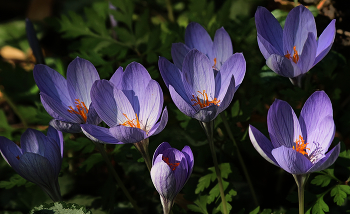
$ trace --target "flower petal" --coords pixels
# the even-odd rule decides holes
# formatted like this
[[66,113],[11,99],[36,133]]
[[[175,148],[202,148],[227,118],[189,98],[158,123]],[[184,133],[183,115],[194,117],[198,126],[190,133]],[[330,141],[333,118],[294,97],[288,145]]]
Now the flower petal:
[[304,139],[305,139],[307,143],[309,141],[308,137],[308,133],[312,133],[318,127],[320,122],[326,117],[329,116],[333,117],[333,111],[331,102],[329,98],[325,92],[323,91],[316,91],[307,99],[301,111],[299,119],[300,124],[302,132],[303,132]]
[[192,173],[194,164],[194,157],[192,151],[189,146],[186,145],[181,151],[184,155],[186,158],[188,166],[188,170],[187,179],[187,181]]
[[39,154],[39,155],[44,156],[45,152],[45,147],[48,138],[41,132],[40,131],[29,128],[22,134],[21,139],[21,148],[23,153],[25,153],[27,152]]
[[143,127],[140,127],[143,129],[147,131],[148,131],[152,128],[159,118],[160,114],[162,110],[163,102],[163,94],[159,84],[155,80],[151,80],[145,90],[145,92],[143,96],[139,98],[140,106],[140,110],[139,119]]
[[[85,122],[81,116],[73,113],[71,113],[67,110],[69,110],[69,106],[67,106],[63,103],[59,101],[54,99],[42,92],[40,94],[42,99],[48,106],[62,118],[63,118],[65,122],[76,123],[85,123]],[[72,107],[74,106],[73,104]]]
[[74,105],[74,102],[71,98],[68,91],[66,79],[60,74],[56,71],[45,65],[37,64],[39,65],[35,65],[33,72],[34,79],[40,91],[55,100],[62,103],[67,106],[72,105]]
[[98,115],[94,107],[93,106],[92,102],[89,107],[89,110],[87,115],[87,119],[86,123],[90,124],[97,125],[102,122],[102,120]]
[[170,85],[169,89],[171,97],[174,103],[181,112],[190,117],[193,117],[194,114],[196,114],[196,110],[194,108],[190,103],[190,101],[185,101],[189,98],[187,96],[184,98],[178,94],[178,92]]
[[338,143],[334,148],[325,155],[325,157],[320,160],[309,169],[308,172],[309,173],[317,171],[320,171],[325,169],[332,165],[335,162],[339,155],[340,151],[340,143]]
[[106,128],[94,125],[88,124],[81,124],[81,127],[84,133],[87,137],[95,142],[97,142],[107,144],[120,144],[123,142],[121,142],[113,136],[108,128]]
[[[222,81],[221,82],[221,87],[220,92],[222,92],[226,94],[226,92],[231,80],[231,73],[234,77],[236,91],[242,82],[245,75],[246,69],[246,62],[242,53],[236,53],[234,54],[228,58],[221,68],[220,72]],[[218,78],[217,75],[215,79]],[[217,84],[216,82],[216,86],[217,88]],[[217,97],[221,97],[220,95]]]
[[178,67],[177,68],[181,70],[182,68],[183,61],[186,55],[191,49],[184,44],[182,43],[173,43],[171,49],[171,53],[174,64]]
[[47,140],[45,144],[45,149],[44,156],[50,163],[54,171],[54,175],[58,177],[59,173],[61,169],[62,158],[61,153],[61,149],[57,143],[51,138],[47,138]]
[[120,66],[114,73],[112,76],[109,81],[113,83],[114,86],[118,88],[120,89],[122,89],[118,87],[120,87],[121,79],[122,81],[123,72],[123,68]]
[[156,163],[154,162],[156,158],[157,158],[159,154],[163,154],[164,151],[169,148],[172,148],[168,142],[164,142],[160,144],[156,149],[153,156],[152,160],[152,164]]
[[315,20],[311,12],[307,8],[302,5],[299,5],[291,10],[288,15],[285,22],[285,26],[283,32],[283,53],[286,54],[288,49],[288,53],[293,53],[293,47],[296,46],[297,53],[302,53],[302,49],[306,40],[308,36],[309,32],[313,33],[315,39],[317,35]]
[[218,100],[222,100],[221,101],[218,108],[218,112],[220,113],[226,109],[230,104],[232,101],[237,88],[236,86],[235,88],[235,79],[232,75],[229,87],[227,89],[226,93],[223,93],[218,96]]
[[163,111],[162,116],[160,120],[161,121],[157,123],[149,130],[148,135],[148,136],[152,136],[157,134],[161,132],[165,127],[168,121],[168,114],[167,107],[165,107]]
[[43,106],[49,115],[54,118],[58,120],[65,121],[65,119],[58,114],[51,108],[50,107],[45,101],[40,94],[40,99]]
[[216,31],[214,39],[213,46],[214,51],[216,54],[217,55],[213,57],[216,57],[216,67],[220,70],[221,67],[224,63],[233,53],[233,51],[231,39],[229,35],[223,27],[222,27]]
[[273,54],[280,55],[282,56],[283,54],[284,53],[277,50],[277,49],[262,36],[258,33],[257,36],[258,45],[261,52],[266,60]]
[[194,92],[202,92],[205,90],[209,97],[211,96],[215,96],[215,84],[214,73],[211,65],[208,58],[202,53],[197,50],[191,50],[186,56],[183,62],[183,66],[182,70],[183,74],[183,82],[187,82],[193,89]]
[[257,31],[257,33],[276,49],[278,51],[279,55],[283,55],[283,45],[282,41],[283,35],[283,31],[281,26],[277,20],[271,13],[270,11],[263,7],[258,7],[258,8],[255,14],[255,20]]
[[268,67],[276,73],[282,76],[292,78],[298,76],[302,74],[302,72],[298,66],[289,59],[283,56],[273,54],[267,59],[266,63]]
[[321,61],[329,51],[331,48],[334,41],[336,31],[335,24],[336,20],[334,18],[322,33],[318,39],[317,44],[318,44],[317,49],[316,58],[314,64],[314,65]]
[[274,148],[277,148],[281,146],[285,146],[290,148],[293,147],[295,139],[298,139],[300,135],[302,135],[300,127],[299,122],[293,110],[290,105],[286,102],[281,100],[276,99],[269,109],[267,119],[269,135]]
[[54,119],[52,119],[49,123],[50,126],[54,127],[54,129],[55,129],[62,132],[69,133],[80,133],[81,131],[80,123],[74,123],[66,122]]
[[18,159],[15,157],[19,157],[22,156],[22,151],[20,147],[18,146],[12,141],[6,138],[7,137],[0,136],[0,151],[3,157],[8,164],[13,167],[13,168],[17,166],[18,162]]
[[306,174],[308,171],[312,166],[312,164],[305,156],[291,148],[288,148],[284,146],[281,146],[281,147],[273,149],[272,154],[279,166],[289,173],[294,174]]
[[177,195],[176,188],[176,182],[175,177],[173,172],[167,164],[163,161],[159,161],[152,167],[151,172],[150,171],[152,181],[156,189],[160,195],[168,200],[173,200],[176,196]]
[[61,156],[62,157],[63,157],[64,141],[63,137],[63,133],[61,131],[57,131],[56,129],[51,126],[49,126],[47,133],[47,137],[52,138],[56,143],[59,147],[60,148]]
[[131,104],[133,108],[135,113],[139,115],[140,111],[140,100],[142,96],[144,96],[146,88],[148,84],[151,80],[151,78],[148,72],[145,68],[144,66],[139,63],[135,62],[132,62],[127,66],[123,75],[121,83],[121,87],[125,95]]
[[120,126],[113,127],[109,129],[110,133],[117,139],[125,144],[130,143],[135,143],[147,138],[146,133],[146,132],[138,128],[130,127],[128,127],[120,125]]
[[92,86],[95,81],[100,79],[99,75],[96,69],[92,63],[87,60],[77,57],[68,65],[67,72],[67,84],[70,95],[73,100],[78,99],[82,102],[84,102],[86,106],[89,106],[91,102],[90,91]]
[[116,101],[114,98],[114,84],[106,80],[97,80],[93,85],[91,89],[91,94],[92,104],[99,117],[109,126],[112,127],[114,126],[119,125],[117,118],[118,118],[118,114],[119,110],[117,107]]
[[190,49],[194,49],[194,48],[206,55],[209,59],[213,60],[214,59],[213,52],[213,42],[206,30],[199,24],[194,22],[191,22],[187,27],[185,33],[185,43]]
[[203,122],[208,122],[213,120],[217,117],[220,112],[219,111],[219,106],[215,105],[211,105],[211,106],[201,109],[195,114],[191,117]]
[[260,155],[264,158],[269,162],[277,166],[279,166],[271,153],[274,148],[270,140],[269,140],[257,129],[254,126],[250,125],[249,126],[249,136],[252,143],[254,147]]
[[313,66],[316,55],[317,45],[316,39],[313,33],[310,32],[308,35],[307,40],[306,40],[301,54],[298,63],[298,65],[302,73],[305,73],[309,71],[312,67]]

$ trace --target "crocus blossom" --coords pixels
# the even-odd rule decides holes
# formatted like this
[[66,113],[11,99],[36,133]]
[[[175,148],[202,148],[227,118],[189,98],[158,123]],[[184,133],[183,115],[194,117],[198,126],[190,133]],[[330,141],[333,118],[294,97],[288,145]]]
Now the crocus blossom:
[[40,91],[40,95],[43,106],[46,110],[54,119],[50,121],[50,125],[57,129],[57,130],[72,133],[76,133],[81,132],[80,124],[88,123],[98,125],[101,121],[93,107],[91,106],[90,89],[95,80],[99,80],[100,78],[96,69],[90,62],[84,59],[78,57],[69,64],[67,71],[67,79],[66,79],[56,71],[45,65],[40,64],[35,66],[33,72],[35,81]]
[[20,142],[21,147],[17,146],[14,142],[4,137],[0,136],[0,152],[5,160],[18,174],[29,181],[34,183],[41,187],[51,198],[53,201],[57,201],[61,200],[61,196],[58,181],[58,177],[61,167],[63,155],[63,136],[61,132],[54,129],[50,125],[46,137],[42,132],[32,129],[28,129],[22,134]]
[[[150,76],[146,69],[140,63],[132,62],[126,68],[124,73],[122,67],[119,67],[112,77],[110,81],[104,80],[99,80],[94,83],[91,90],[91,97],[94,108],[99,116],[110,128],[105,128],[90,124],[82,124],[81,126],[88,137],[92,137],[105,143],[115,144],[132,143],[136,143],[160,132],[164,129],[168,119],[168,113],[166,107],[162,114],[163,102],[163,93],[159,84],[154,80]],[[161,115],[161,121],[157,122]]]
[[190,176],[192,172],[194,163],[194,159],[193,154],[189,146],[185,146],[181,151],[171,147],[169,143],[164,142],[158,146],[153,156],[152,162],[151,177],[153,183],[160,196],[163,208],[165,214],[169,212],[174,202],[175,198],[180,191],[186,183]]
[[225,110],[231,102],[235,93],[242,81],[244,77],[246,69],[246,63],[242,54],[238,53],[231,55],[223,64],[219,70],[214,69],[210,60],[206,55],[195,49],[188,51],[184,59],[181,70],[176,66],[163,57],[160,58],[158,63],[161,75],[166,85],[169,89],[172,99],[177,107],[185,114],[202,122],[208,122],[215,119],[219,113]]
[[294,78],[299,77],[307,72],[315,65],[324,58],[331,48],[335,37],[335,20],[334,18],[322,33],[317,40],[317,34],[315,20],[311,12],[305,7],[301,5],[292,9],[286,18],[285,25],[283,30],[276,18],[264,7],[258,7],[258,8],[255,14],[255,20],[257,31],[257,39],[260,50],[266,60],[266,63],[269,68],[278,74],[285,77]]
[[181,43],[172,43],[171,55],[175,65],[180,69],[182,69],[183,60],[188,52],[192,49],[196,49],[206,55],[209,59],[210,63],[214,69],[219,70],[224,63],[233,53],[232,43],[230,37],[223,27],[217,30],[214,37],[214,42],[211,38],[207,32],[199,23],[192,22],[186,27],[185,38],[185,44]]
[[340,151],[340,144],[338,144],[326,154],[333,140],[335,132],[335,125],[333,119],[333,113],[331,101],[324,91],[316,91],[307,100],[302,108],[299,121],[290,105],[284,101],[276,99],[269,109],[267,118],[268,124],[268,129],[271,141],[264,136],[261,132],[251,125],[249,128],[249,135],[254,147],[266,160],[292,174],[297,175],[307,174],[325,169],[334,163],[338,156]]

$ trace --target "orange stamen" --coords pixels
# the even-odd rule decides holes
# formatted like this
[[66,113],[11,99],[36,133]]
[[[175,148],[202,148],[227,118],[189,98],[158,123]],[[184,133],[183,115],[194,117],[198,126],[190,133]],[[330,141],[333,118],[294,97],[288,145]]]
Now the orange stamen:
[[174,171],[176,168],[177,167],[178,167],[180,163],[169,163],[169,158],[167,157],[162,156],[164,157],[162,158],[164,162],[168,164],[170,168]]
[[76,103],[77,112],[76,110],[71,107],[73,106],[69,106],[68,112],[79,115],[80,115],[86,123],[87,119],[88,109],[85,104],[85,103],[80,101],[79,99],[74,99],[76,100],[75,105]]
[[304,142],[306,141],[302,139],[304,138],[300,135],[299,134],[299,139],[297,139],[295,143],[296,143],[296,144],[295,148],[293,145],[293,149],[300,153],[304,155],[308,155],[307,151],[305,150],[309,150],[311,149],[305,147],[309,144]]
[[293,62],[296,63],[299,61],[299,57],[298,53],[296,49],[296,46],[294,46],[293,49],[294,53],[292,58],[291,55],[288,51],[287,49],[287,54],[283,55],[287,58],[290,59],[292,59]]
[[200,96],[194,97],[196,96],[192,95],[193,99],[190,100],[196,103],[193,104],[193,106],[199,105],[202,108],[206,107],[212,104],[219,106],[219,102],[221,101],[216,99],[218,98],[215,98],[211,101],[210,102],[207,94],[204,89],[203,92],[203,93],[199,91],[196,91],[201,94],[203,98],[202,100],[198,97]]
[[19,161],[20,157],[19,156],[16,157]]
[[127,116],[127,115],[123,113],[123,114],[127,120],[127,121],[119,125],[128,126],[126,127],[131,127],[140,128],[140,124],[137,114],[135,114],[136,116],[136,125],[134,122],[135,119],[130,120]]
[[214,58],[214,65],[212,67],[213,69],[218,70],[218,68],[216,66],[217,62],[217,58]]

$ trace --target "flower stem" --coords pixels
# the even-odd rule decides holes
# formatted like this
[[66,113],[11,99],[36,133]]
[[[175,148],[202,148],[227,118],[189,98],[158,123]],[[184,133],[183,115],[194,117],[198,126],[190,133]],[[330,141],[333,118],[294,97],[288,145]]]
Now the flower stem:
[[28,125],[23,115],[18,109],[14,103],[12,101],[7,95],[5,92],[0,90],[0,93],[2,93],[3,99],[6,100],[6,101],[10,106],[16,115],[18,116],[20,120],[23,125],[24,129],[27,129]]
[[309,176],[309,174],[303,174],[299,175],[293,174],[293,176],[297,184],[298,188],[298,194],[299,210],[299,214],[304,214],[304,188],[307,180]]
[[152,166],[152,165],[148,150],[149,142],[149,138],[147,138],[139,142],[135,143],[134,144],[134,145],[141,154],[144,159],[144,160],[149,171],[151,170]]
[[117,182],[118,186],[120,187],[125,195],[133,206],[137,213],[140,214],[142,213],[140,209],[137,205],[124,185],[122,181],[112,165],[109,159],[105,150],[100,143],[96,142],[93,141],[105,161],[110,172],[113,176]]
[[243,171],[245,177],[248,183],[249,188],[253,198],[255,206],[257,206],[259,205],[256,194],[251,181],[247,168],[240,152],[237,144],[234,138],[228,123],[226,117],[222,112],[220,115],[221,117],[229,137],[233,143],[234,147],[235,147],[238,159]]
[[219,168],[216,155],[215,148],[213,141],[213,135],[214,121],[209,121],[211,122],[200,122],[201,125],[205,131],[208,139],[209,147],[210,145],[211,154],[213,159],[215,170],[216,173],[219,186],[220,194],[221,197],[224,214],[228,214],[227,206],[225,197],[223,185],[222,181],[221,172]]

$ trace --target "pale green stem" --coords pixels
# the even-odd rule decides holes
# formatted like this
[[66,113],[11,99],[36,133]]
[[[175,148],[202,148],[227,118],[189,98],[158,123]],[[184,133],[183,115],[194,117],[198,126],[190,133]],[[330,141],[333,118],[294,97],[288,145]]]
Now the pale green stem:
[[112,173],[113,176],[117,182],[118,185],[122,190],[125,195],[133,206],[137,213],[139,214],[143,213],[141,211],[132,197],[124,185],[122,181],[112,165],[109,159],[105,150],[101,145],[100,143],[96,142],[93,141],[97,148],[101,154],[106,163],[110,173]]
[[215,170],[216,173],[219,186],[220,194],[222,202],[224,214],[228,214],[227,206],[225,197],[223,185],[222,181],[221,172],[219,168],[215,150],[215,148],[213,140],[213,135],[214,121],[209,121],[211,122],[200,122],[201,125],[205,131],[208,139],[209,147],[210,145],[211,154],[213,159]]
[[297,175],[293,174],[293,176],[297,184],[298,190],[298,194],[299,210],[299,214],[304,214],[304,188],[307,180],[309,176],[309,174],[305,174]]
[[294,5],[295,7],[298,6],[298,0],[294,0]]
[[247,168],[240,152],[237,144],[234,138],[224,113],[221,113],[220,115],[221,117],[229,137],[233,143],[234,147],[235,147],[238,159],[243,171],[244,175],[246,179],[251,193],[255,204],[255,206],[257,206],[259,205],[256,194],[251,181]]
[[1,94],[2,92],[3,97],[7,102],[10,106],[14,112],[19,118],[24,127],[25,130],[28,126],[26,121],[21,113],[16,106],[12,101],[7,95],[4,91],[0,90]]
[[139,142],[135,143],[134,144],[134,145],[141,154],[144,160],[149,171],[151,170],[152,166],[151,159],[149,155],[148,149],[149,143],[149,138],[145,139]]

